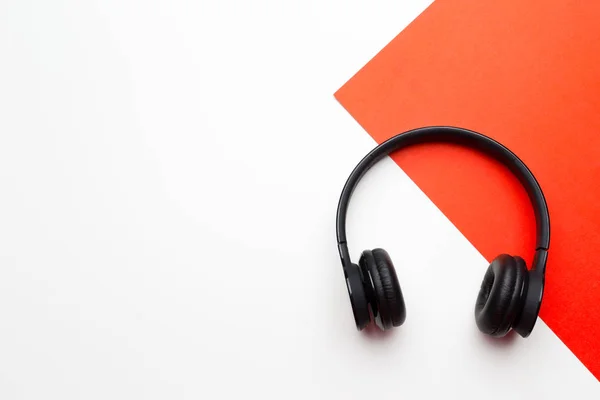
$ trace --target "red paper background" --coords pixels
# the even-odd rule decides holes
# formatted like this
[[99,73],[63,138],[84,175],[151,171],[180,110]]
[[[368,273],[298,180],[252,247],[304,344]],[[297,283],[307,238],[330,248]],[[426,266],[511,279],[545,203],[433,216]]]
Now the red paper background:
[[[518,154],[536,175],[548,200],[551,216],[551,246],[545,296],[540,316],[596,377],[600,380],[600,264],[597,253],[600,241],[600,2],[494,0],[437,0],[336,93],[336,98],[378,143],[399,132],[424,125],[455,125],[479,131],[500,141]],[[392,157],[489,261],[501,252],[523,255],[531,263],[534,241],[534,219],[527,197],[514,178],[499,165],[469,150],[448,145],[427,145],[409,149]]]

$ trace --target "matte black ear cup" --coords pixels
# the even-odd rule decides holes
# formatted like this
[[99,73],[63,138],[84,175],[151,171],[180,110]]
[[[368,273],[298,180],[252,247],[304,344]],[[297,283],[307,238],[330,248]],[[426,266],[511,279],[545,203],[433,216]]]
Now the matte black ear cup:
[[400,326],[405,321],[406,313],[404,301],[401,290],[393,264],[387,252],[383,249],[363,250],[359,263],[362,272],[365,279],[365,289],[375,322],[381,330],[385,330]]
[[346,281],[356,326],[358,330],[362,330],[364,328],[370,323],[371,319],[368,306],[369,304],[368,298],[366,293],[361,272],[358,265],[352,263],[346,270]]
[[375,322],[382,329],[384,329],[381,320],[381,313],[387,314],[387,304],[381,300],[384,298],[383,287],[375,262],[373,255],[371,250],[364,250],[361,254],[359,261],[359,267],[363,278],[364,290],[370,309],[370,311]]
[[480,331],[492,336],[499,337],[506,335],[519,317],[523,307],[528,278],[528,271],[522,258],[502,254],[494,259],[488,268],[483,279],[475,307],[475,315],[476,323]]
[[389,313],[387,320],[383,320],[385,329],[389,329],[393,327],[398,327],[402,325],[406,318],[406,310],[402,292],[393,263],[388,253],[384,249],[378,248],[372,251],[373,255],[382,284],[384,297],[386,301]]

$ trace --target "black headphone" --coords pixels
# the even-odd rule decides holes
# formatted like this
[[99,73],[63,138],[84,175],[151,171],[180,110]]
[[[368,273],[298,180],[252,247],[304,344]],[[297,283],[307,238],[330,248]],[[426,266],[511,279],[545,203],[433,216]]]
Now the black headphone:
[[546,265],[550,238],[550,225],[548,208],[540,186],[527,166],[510,150],[493,139],[473,131],[454,127],[435,126],[415,129],[397,135],[380,144],[364,157],[349,176],[341,194],[337,211],[336,228],[338,247],[356,325],[359,331],[366,327],[373,319],[381,331],[402,325],[406,318],[405,303],[393,264],[387,252],[380,248],[362,251],[358,266],[351,262],[346,237],[346,216],[350,198],[360,179],[378,161],[393,152],[414,144],[432,142],[450,142],[468,146],[488,154],[509,168],[525,188],[534,209],[536,221],[536,247],[532,267],[529,272],[522,257],[501,254],[492,261],[484,276],[475,307],[475,319],[480,332],[496,337],[507,335],[511,328],[523,337],[529,336],[537,319],[543,295]]

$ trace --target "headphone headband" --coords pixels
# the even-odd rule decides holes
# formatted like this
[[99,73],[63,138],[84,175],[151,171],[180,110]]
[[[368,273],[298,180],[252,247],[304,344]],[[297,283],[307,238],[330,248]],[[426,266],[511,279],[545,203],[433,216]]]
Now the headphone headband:
[[536,222],[536,255],[533,266],[534,270],[541,263],[542,273],[550,240],[550,224],[548,208],[541,187],[528,167],[510,150],[498,142],[491,138],[476,132],[461,128],[444,126],[433,126],[411,130],[397,135],[380,144],[365,156],[355,168],[347,180],[339,200],[336,221],[336,230],[339,253],[344,267],[350,262],[346,236],[346,216],[351,196],[359,181],[371,167],[386,156],[396,151],[415,144],[434,142],[446,142],[459,144],[476,149],[492,157],[506,166],[515,175],[526,190],[534,210]]

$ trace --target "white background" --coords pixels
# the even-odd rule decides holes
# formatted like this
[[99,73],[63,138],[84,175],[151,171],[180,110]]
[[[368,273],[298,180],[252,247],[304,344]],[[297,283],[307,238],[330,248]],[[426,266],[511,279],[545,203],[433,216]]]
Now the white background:
[[599,399],[600,384],[540,320],[527,341],[515,336],[498,342],[478,334],[472,309],[487,262],[390,159],[373,168],[355,193],[349,216],[349,243],[355,260],[363,248],[385,247],[394,259],[409,311],[405,325],[389,334],[356,332],[335,244],[334,218],[339,193],[350,170],[375,144],[333,98],[333,93],[425,8],[430,1],[219,0],[59,1],[5,0],[0,3],[0,399],[68,399],[374,398]]

